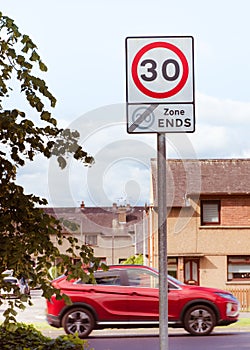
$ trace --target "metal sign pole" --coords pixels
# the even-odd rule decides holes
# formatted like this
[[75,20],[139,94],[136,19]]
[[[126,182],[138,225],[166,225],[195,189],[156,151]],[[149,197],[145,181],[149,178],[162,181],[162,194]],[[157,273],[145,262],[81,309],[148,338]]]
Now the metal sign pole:
[[[156,37],[126,37],[126,99],[127,133],[157,133],[157,145],[158,149],[157,160],[158,192],[158,239],[159,269],[159,296],[160,350],[168,350],[168,292],[167,269],[167,205],[166,182],[166,156],[165,133],[174,132],[195,132],[194,95],[194,53],[192,36],[160,36]],[[168,70],[169,64],[171,68],[171,75]]]
[[167,211],[166,178],[166,150],[165,133],[157,133],[157,160],[158,192],[158,241],[159,263],[159,330],[160,346],[160,350],[168,350],[168,295],[167,264]]

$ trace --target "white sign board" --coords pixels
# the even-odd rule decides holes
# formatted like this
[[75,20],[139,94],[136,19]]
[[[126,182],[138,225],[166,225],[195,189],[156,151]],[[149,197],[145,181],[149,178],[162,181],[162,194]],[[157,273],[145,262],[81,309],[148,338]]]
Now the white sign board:
[[129,133],[164,132],[194,132],[195,128],[194,97],[194,82],[193,37],[189,36],[181,37],[130,37],[126,38],[126,83],[127,123],[127,129]]

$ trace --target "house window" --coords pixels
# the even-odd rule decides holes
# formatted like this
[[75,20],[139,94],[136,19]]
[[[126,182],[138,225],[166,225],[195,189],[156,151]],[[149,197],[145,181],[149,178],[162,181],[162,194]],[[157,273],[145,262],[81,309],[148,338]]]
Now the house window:
[[201,225],[215,225],[220,224],[220,201],[201,201]]
[[228,259],[228,281],[237,281],[250,280],[250,255],[246,256],[229,256]]
[[97,246],[97,235],[86,235],[85,238],[85,244],[93,246]]
[[177,258],[175,258],[169,257],[168,260],[168,274],[176,278],[177,278]]

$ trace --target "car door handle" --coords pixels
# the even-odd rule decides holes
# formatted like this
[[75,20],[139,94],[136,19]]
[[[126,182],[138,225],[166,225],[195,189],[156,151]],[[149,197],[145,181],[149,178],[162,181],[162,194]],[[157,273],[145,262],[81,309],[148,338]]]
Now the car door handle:
[[131,292],[130,294],[131,296],[136,295],[136,296],[141,295],[137,292]]

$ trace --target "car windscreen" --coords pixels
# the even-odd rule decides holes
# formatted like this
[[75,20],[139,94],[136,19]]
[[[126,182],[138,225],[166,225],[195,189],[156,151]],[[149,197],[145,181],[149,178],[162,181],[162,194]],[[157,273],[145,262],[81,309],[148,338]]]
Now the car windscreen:
[[170,281],[178,285],[183,285],[185,284],[172,276],[168,275],[168,277],[169,281]]

